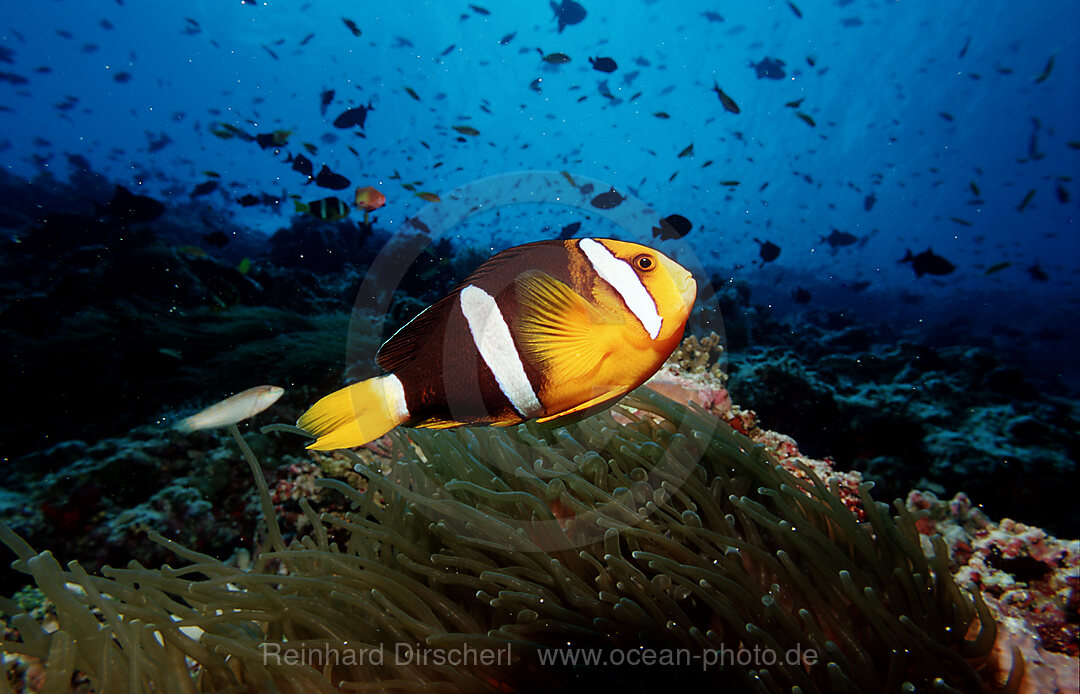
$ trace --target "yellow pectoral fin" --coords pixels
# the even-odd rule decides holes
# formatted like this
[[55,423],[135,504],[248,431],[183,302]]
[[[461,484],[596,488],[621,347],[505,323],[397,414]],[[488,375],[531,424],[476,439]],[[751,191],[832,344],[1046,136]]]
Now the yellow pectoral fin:
[[528,272],[516,279],[516,295],[519,312],[517,323],[518,345],[524,357],[539,369],[550,382],[561,383],[589,378],[596,374],[603,362],[615,349],[618,344],[623,324],[618,318],[602,313],[564,283],[544,273]]

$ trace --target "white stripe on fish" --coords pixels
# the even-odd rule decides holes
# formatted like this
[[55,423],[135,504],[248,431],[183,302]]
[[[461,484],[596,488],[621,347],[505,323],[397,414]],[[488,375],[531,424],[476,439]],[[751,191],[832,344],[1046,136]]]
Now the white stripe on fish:
[[630,310],[638,319],[652,339],[656,339],[662,327],[662,319],[658,312],[655,300],[649,293],[633,268],[625,261],[616,257],[611,251],[598,241],[587,238],[579,241],[579,247],[586,256],[595,271],[616,290],[623,299]]
[[502,392],[522,417],[533,417],[543,409],[530,383],[506,322],[494,298],[489,294],[475,285],[469,285],[460,290],[460,299],[462,311],[468,323],[476,348],[491,371]]

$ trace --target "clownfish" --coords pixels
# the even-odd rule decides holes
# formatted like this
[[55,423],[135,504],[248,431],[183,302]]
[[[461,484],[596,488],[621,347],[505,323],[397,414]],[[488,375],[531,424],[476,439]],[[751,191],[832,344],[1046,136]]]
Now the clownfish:
[[301,416],[296,425],[318,439],[307,448],[325,450],[358,446],[376,439],[397,426],[444,428],[472,425],[508,426],[532,419],[543,422],[590,414],[614,402],[652,376],[679,344],[696,296],[696,283],[689,271],[659,252],[643,245],[615,240],[586,238],[535,242],[505,250],[486,261],[448,295],[424,310],[399,330],[376,352],[376,364],[390,373],[350,385],[321,399]]

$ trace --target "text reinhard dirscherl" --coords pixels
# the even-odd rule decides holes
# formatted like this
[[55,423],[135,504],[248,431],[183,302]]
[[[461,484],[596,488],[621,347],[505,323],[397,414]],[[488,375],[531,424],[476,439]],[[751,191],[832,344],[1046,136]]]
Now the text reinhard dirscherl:
[[[404,644],[358,648],[346,645],[294,646],[284,643],[269,642],[260,644],[263,665],[306,665],[319,669],[329,666],[400,666],[404,665],[468,667],[477,666],[507,666],[511,664],[511,643],[496,648],[481,648],[466,644],[450,648],[433,648]],[[819,656],[813,649],[797,647],[781,653],[756,646],[752,648],[728,648],[695,650],[683,648],[638,648],[628,649],[560,648],[542,649],[537,652],[539,665],[560,667],[651,666],[699,667],[703,670],[713,667],[757,667],[781,664],[805,667],[816,665]]]

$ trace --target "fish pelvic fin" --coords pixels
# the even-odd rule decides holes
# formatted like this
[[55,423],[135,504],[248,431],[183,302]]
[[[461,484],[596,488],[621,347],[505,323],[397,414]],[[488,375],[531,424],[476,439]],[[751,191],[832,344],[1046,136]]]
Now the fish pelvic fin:
[[399,379],[392,375],[387,375],[366,380],[346,387],[324,397],[303,413],[297,422],[297,426],[318,439],[306,447],[310,450],[332,450],[359,446],[378,438],[406,420],[408,416]]

